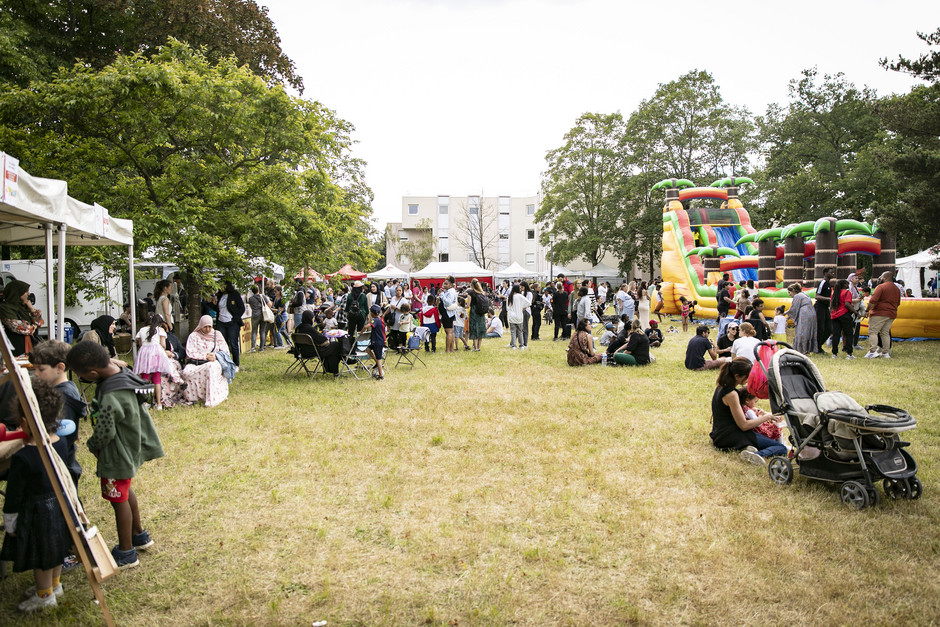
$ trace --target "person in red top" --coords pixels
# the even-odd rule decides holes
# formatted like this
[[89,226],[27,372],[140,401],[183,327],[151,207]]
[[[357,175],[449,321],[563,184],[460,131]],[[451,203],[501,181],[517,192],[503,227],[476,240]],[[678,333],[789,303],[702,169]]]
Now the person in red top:
[[832,329],[832,357],[837,358],[840,336],[844,341],[844,347],[848,359],[855,359],[853,354],[854,324],[853,314],[854,310],[852,295],[847,280],[843,279],[836,282],[830,302]]
[[[901,297],[901,291],[892,280],[892,273],[886,272],[880,276],[880,282],[872,294],[867,307],[869,318],[869,338],[870,348],[864,358],[871,359],[881,357],[890,358],[890,329],[897,316],[897,311]],[[881,350],[879,354],[879,339]]]
[[425,344],[425,351],[428,352],[430,347],[430,352],[436,352],[436,336],[441,326],[441,319],[438,307],[438,299],[433,296],[428,296],[427,306],[420,311],[420,325],[428,328],[429,332]]

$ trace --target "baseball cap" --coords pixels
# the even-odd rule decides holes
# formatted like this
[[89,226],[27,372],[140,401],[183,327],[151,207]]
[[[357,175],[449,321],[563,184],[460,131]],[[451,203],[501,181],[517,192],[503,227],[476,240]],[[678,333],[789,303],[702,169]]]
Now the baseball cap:
[[379,315],[381,312],[381,308],[377,305],[372,305],[370,309],[371,313],[374,315]]

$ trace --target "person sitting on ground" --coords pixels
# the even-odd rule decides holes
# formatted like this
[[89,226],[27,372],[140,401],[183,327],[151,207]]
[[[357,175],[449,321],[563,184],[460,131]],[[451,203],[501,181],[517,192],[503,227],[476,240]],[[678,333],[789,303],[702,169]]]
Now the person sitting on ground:
[[[704,325],[699,325],[696,329],[696,334],[688,343],[685,361],[685,368],[696,371],[714,369],[721,367],[726,360],[718,357],[717,350],[712,342],[708,337],[710,330],[708,326]],[[707,352],[711,359],[705,359],[704,356]]]
[[[768,413],[756,405],[758,402],[758,397],[744,388],[738,388],[737,390],[742,408],[748,421],[754,421]],[[754,430],[755,432],[782,443],[782,428],[775,422],[770,421],[759,424]]]
[[599,344],[602,346],[608,346],[613,338],[617,336],[614,330],[614,325],[611,323],[606,323],[604,332],[599,339]]
[[628,365],[632,366],[645,365],[649,364],[651,360],[649,351],[650,345],[649,339],[644,332],[641,319],[633,320],[631,332],[628,337],[627,342],[617,349],[613,355],[613,362],[619,365]]
[[754,431],[761,424],[779,419],[781,417],[766,413],[755,420],[747,420],[736,387],[746,384],[752,366],[751,362],[739,357],[722,365],[718,375],[715,391],[711,400],[712,426],[710,437],[715,447],[722,450],[740,450],[742,458],[754,464],[763,465],[767,457],[787,454],[786,446]]
[[726,328],[725,334],[720,336],[717,343],[717,354],[720,356],[730,357],[733,344],[740,336],[740,328],[738,322],[731,322]]
[[[319,332],[313,324],[315,315],[313,311],[308,310],[303,312],[301,319],[301,324],[295,328],[294,333],[310,336],[316,346],[317,355],[319,356],[325,372],[338,375],[339,370],[338,366],[342,355],[342,343],[333,341],[328,337]],[[312,355],[303,355],[309,357]]]
[[649,325],[651,326],[645,332],[650,344],[650,347],[657,347],[661,346],[664,340],[662,332],[658,327],[658,322],[654,320],[650,320]]
[[89,341],[103,346],[108,350],[110,358],[116,357],[116,351],[113,336],[115,329],[115,319],[108,315],[102,315],[91,322],[89,330],[82,334],[81,341]]
[[578,320],[576,331],[572,335],[567,351],[567,362],[569,366],[580,366],[599,363],[603,360],[603,355],[599,353],[595,353],[594,346],[594,339],[590,331],[591,325],[590,319],[583,318]]
[[503,334],[503,326],[499,318],[490,312],[491,313],[487,313],[487,325],[485,337],[490,338],[500,338]]
[[756,337],[756,333],[754,327],[751,323],[745,322],[740,325],[740,329],[741,337],[734,341],[731,351],[731,357],[742,357],[746,358],[752,363],[755,361],[754,348],[760,344],[761,340]]

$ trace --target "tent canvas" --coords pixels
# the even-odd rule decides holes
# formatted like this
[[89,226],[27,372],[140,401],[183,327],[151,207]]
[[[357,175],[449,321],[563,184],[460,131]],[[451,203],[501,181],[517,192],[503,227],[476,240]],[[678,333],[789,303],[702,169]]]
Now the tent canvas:
[[513,262],[511,265],[495,274],[495,278],[500,279],[527,278],[533,278],[539,275],[535,272],[527,270],[517,262]]
[[[306,272],[306,278],[314,281],[315,282],[323,282],[323,276],[315,271],[307,267]],[[296,280],[304,280],[304,270],[302,269],[296,273],[293,278]]]
[[369,279],[388,280],[397,278],[402,279],[408,278],[408,273],[392,264],[390,264],[378,271],[370,273],[367,275]]
[[618,269],[612,268],[602,263],[600,263],[589,270],[588,270],[583,273],[584,277],[595,278],[620,278],[622,273]]
[[471,262],[433,262],[421,270],[410,274],[412,280],[418,280],[423,288],[434,280],[442,280],[448,276],[452,276],[456,279],[464,279],[468,281],[474,277],[484,283],[492,284],[493,273]]
[[940,243],[938,245],[910,256],[896,259],[897,277],[904,281],[905,288],[911,288],[914,297],[918,298],[922,297],[921,268],[924,268],[924,281],[928,281],[939,273],[935,270],[931,270],[929,266],[940,257]]
[[367,277],[366,273],[360,272],[354,269],[350,264],[346,264],[336,272],[326,275],[326,279],[331,279],[337,275],[342,281],[353,280],[361,280]]
[[549,271],[551,274],[550,278],[553,280],[556,279],[559,274],[564,274],[566,278],[570,279],[574,277],[581,276],[584,274],[580,271],[573,271],[563,266],[558,264],[550,265]]

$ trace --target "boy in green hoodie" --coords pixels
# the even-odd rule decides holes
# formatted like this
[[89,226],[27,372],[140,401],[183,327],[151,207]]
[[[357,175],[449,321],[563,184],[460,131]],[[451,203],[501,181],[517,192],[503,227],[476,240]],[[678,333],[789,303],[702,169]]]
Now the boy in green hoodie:
[[164,455],[163,449],[145,404],[153,392],[153,387],[125,367],[121,367],[110,359],[108,351],[101,345],[89,342],[79,342],[70,349],[66,359],[67,366],[82,379],[98,382],[91,411],[94,432],[87,442],[88,448],[98,458],[97,474],[100,479],[103,498],[111,503],[115,512],[119,543],[111,551],[119,567],[125,568],[138,566],[137,550],[150,548],[154,543],[141,524],[137,498],[131,487],[131,482],[141,464]]

